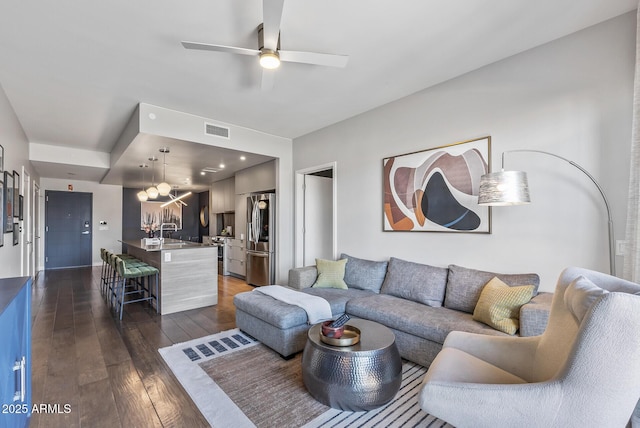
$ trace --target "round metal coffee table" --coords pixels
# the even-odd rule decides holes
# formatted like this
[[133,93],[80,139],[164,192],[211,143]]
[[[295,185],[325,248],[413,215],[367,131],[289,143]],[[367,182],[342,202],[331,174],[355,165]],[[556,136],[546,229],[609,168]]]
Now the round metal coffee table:
[[314,325],[309,331],[302,359],[302,373],[305,386],[315,399],[334,408],[350,411],[366,411],[379,407],[391,401],[399,390],[402,378],[402,363],[393,332],[383,325],[367,320],[351,319],[347,324],[360,329],[360,342],[354,345],[345,347],[328,345],[321,341],[320,336],[321,324]]

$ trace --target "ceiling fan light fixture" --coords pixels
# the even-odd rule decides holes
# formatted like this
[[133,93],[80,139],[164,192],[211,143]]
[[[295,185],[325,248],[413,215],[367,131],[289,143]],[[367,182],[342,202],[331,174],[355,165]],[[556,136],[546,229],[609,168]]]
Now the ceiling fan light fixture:
[[262,49],[260,55],[260,59],[259,61],[261,66],[266,69],[277,69],[280,65],[280,58],[277,52],[267,49]]

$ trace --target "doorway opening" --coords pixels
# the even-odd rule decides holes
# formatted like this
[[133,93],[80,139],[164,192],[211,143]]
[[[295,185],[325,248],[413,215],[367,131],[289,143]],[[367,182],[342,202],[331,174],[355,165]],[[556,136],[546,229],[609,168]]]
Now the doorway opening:
[[295,267],[314,265],[316,258],[334,260],[337,255],[337,195],[336,162],[334,162],[296,171],[295,180]]

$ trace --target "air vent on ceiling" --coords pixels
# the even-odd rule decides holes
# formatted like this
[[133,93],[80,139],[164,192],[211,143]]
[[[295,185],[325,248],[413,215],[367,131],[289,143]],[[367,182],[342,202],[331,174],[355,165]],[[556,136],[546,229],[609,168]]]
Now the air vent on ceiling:
[[202,172],[211,173],[216,173],[220,171],[220,169],[211,167],[206,167],[201,169]]
[[230,129],[225,127],[223,127],[209,123],[205,123],[205,134],[208,135],[230,139]]

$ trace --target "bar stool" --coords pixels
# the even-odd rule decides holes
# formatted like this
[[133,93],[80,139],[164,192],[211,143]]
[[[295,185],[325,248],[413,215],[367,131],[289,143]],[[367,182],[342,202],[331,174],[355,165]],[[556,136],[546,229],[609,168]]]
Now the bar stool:
[[[116,310],[119,311],[119,317],[122,321],[124,305],[137,302],[148,301],[150,302],[155,300],[156,308],[157,313],[159,309],[157,297],[158,293],[158,279],[159,269],[144,263],[140,264],[135,262],[130,263],[115,255],[113,259],[115,265],[116,277],[111,295],[115,297]],[[127,281],[134,280],[134,289],[130,291],[126,291]],[[155,277],[155,283],[153,293],[150,288],[150,280],[152,276]],[[126,296],[136,294],[142,297],[126,300]]]
[[117,254],[113,253],[108,250],[101,248],[101,258],[103,262],[102,266],[101,275],[101,293],[105,296],[110,288],[109,284],[112,282],[113,275],[115,272],[115,265],[112,265],[111,261],[112,257],[117,256],[130,263],[135,267],[135,263],[142,264],[142,262],[132,256],[125,254]]

